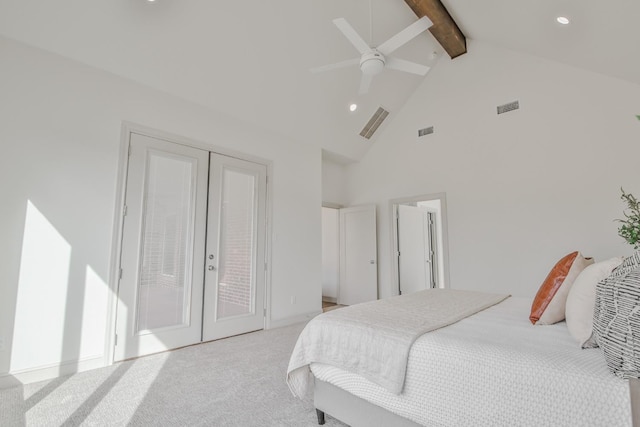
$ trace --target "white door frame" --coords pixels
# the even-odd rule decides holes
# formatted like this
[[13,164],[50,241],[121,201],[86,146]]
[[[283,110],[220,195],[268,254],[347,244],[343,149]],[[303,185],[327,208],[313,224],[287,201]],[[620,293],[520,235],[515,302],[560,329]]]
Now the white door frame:
[[396,216],[397,206],[400,204],[413,204],[421,201],[436,200],[440,200],[441,208],[441,223],[440,225],[442,233],[442,253],[440,254],[442,261],[444,284],[439,284],[441,287],[450,288],[449,265],[448,228],[447,214],[446,193],[434,193],[432,194],[421,195],[410,197],[397,198],[389,201],[390,223],[391,241],[392,279],[393,289],[397,289],[400,293],[400,284],[398,278],[398,264],[397,260],[398,244],[398,238]]
[[123,120],[121,131],[121,138],[117,174],[116,200],[114,208],[114,215],[108,285],[109,283],[107,330],[105,340],[104,365],[112,365],[114,361],[116,322],[116,315],[119,281],[120,261],[122,249],[122,237],[124,220],[123,211],[125,204],[125,199],[130,139],[132,133],[139,134],[224,155],[263,164],[267,167],[267,191],[266,198],[267,202],[265,248],[265,260],[267,267],[265,274],[265,329],[269,329],[271,325],[271,261],[272,239],[272,195],[271,183],[269,179],[273,171],[273,162],[267,159],[208,143],[202,142]]

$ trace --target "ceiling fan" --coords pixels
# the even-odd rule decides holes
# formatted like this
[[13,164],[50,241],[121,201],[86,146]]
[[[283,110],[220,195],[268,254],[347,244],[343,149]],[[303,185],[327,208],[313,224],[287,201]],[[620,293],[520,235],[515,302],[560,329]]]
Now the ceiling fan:
[[434,24],[425,16],[424,16],[377,47],[370,47],[344,18],[337,18],[332,21],[344,35],[361,54],[360,58],[356,58],[311,69],[312,73],[317,73],[358,64],[362,73],[358,94],[362,95],[367,93],[373,77],[381,72],[384,68],[388,68],[420,75],[425,75],[431,69],[427,66],[389,56],[387,56]]

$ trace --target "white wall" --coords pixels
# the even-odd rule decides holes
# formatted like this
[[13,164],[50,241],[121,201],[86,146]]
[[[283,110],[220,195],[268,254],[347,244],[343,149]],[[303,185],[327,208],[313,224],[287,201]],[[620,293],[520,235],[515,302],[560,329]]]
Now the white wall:
[[340,274],[339,267],[339,251],[340,247],[339,232],[339,210],[332,208],[322,207],[322,297],[331,299],[332,302],[336,302],[338,295],[339,278]]
[[[599,260],[633,251],[617,234],[615,219],[620,217],[624,206],[619,198],[620,187],[640,195],[640,122],[633,116],[640,113],[640,86],[538,58],[492,47],[479,42],[469,41],[469,53],[452,61],[443,57],[401,112],[391,112],[393,119],[362,162],[348,167],[349,203],[356,204],[375,202],[378,206],[380,295],[384,297],[396,293],[390,286],[389,216],[387,207],[388,199],[443,192],[447,198],[451,288],[513,293],[532,297],[556,260],[570,251],[578,250]],[[520,110],[497,116],[495,106],[519,99]],[[435,134],[417,140],[417,129],[435,125]]]
[[[0,137],[4,150],[0,160],[0,193],[3,199],[0,214],[0,278],[0,374],[32,369],[104,356],[109,271],[114,217],[117,172],[122,120],[129,121],[221,147],[272,160],[273,173],[270,178],[272,203],[271,318],[274,324],[286,323],[320,311],[321,291],[321,153],[319,149],[269,133],[209,110],[112,75],[0,37],[1,100],[0,105]],[[11,360],[12,351],[18,357]]]
[[322,163],[322,201],[330,203],[345,206],[347,202],[346,171],[346,166],[337,162],[323,158]]

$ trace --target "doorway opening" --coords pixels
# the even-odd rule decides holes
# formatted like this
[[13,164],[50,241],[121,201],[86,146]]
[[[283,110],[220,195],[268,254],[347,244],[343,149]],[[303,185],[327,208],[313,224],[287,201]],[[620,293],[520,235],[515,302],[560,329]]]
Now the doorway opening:
[[339,226],[339,207],[327,206],[322,206],[322,295],[323,309],[337,305],[338,300],[339,280],[339,264],[340,256],[339,247],[340,243]]
[[322,240],[323,266],[322,297],[324,308],[331,307],[331,304],[344,305],[351,305],[378,299],[377,266],[376,207],[371,205],[344,208],[333,206],[322,206]]
[[430,288],[444,288],[449,286],[447,218],[446,211],[446,197],[444,193],[434,194],[395,199],[390,201],[391,216],[393,281],[400,295]]

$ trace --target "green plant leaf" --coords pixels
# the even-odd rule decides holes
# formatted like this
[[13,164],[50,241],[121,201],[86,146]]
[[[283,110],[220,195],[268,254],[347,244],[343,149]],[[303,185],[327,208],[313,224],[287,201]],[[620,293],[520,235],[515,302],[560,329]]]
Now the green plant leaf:
[[626,203],[627,207],[623,212],[625,219],[616,219],[615,221],[621,224],[618,230],[618,234],[637,250],[640,245],[640,203],[631,193],[625,193],[624,189],[621,186],[621,199]]

